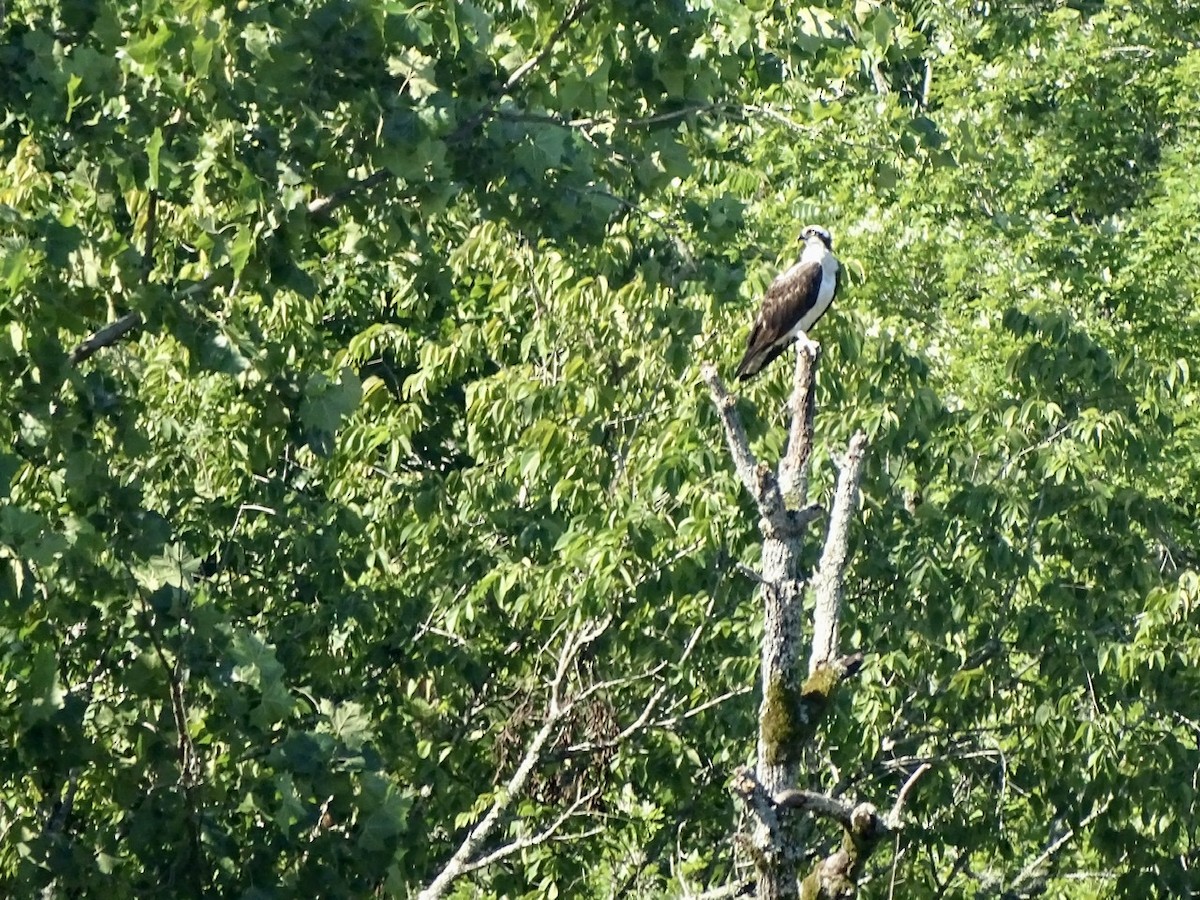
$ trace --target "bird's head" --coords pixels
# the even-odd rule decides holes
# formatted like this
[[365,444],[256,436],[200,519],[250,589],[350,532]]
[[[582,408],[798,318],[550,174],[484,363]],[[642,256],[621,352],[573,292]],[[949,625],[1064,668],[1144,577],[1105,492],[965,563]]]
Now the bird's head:
[[832,237],[829,231],[823,227],[818,225],[808,225],[801,231],[801,239],[807,244],[811,244],[818,241],[827,249],[832,249]]

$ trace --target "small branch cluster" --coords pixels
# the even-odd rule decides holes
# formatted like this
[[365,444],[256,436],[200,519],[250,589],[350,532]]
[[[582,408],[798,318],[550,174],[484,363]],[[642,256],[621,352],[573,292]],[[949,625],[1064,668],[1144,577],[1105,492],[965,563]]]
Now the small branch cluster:
[[420,900],[434,900],[443,896],[454,881],[463,875],[523,850],[546,842],[555,837],[560,828],[589,798],[585,796],[577,798],[564,814],[534,836],[519,839],[485,854],[482,847],[492,835],[513,802],[523,796],[534,768],[542,758],[544,750],[561,723],[575,705],[608,685],[601,682],[567,697],[565,690],[566,682],[581,651],[603,634],[611,622],[611,617],[589,624],[568,634],[564,640],[557,661],[555,674],[547,686],[547,709],[544,721],[529,743],[514,773],[496,796],[489,809],[470,831],[447,863],[434,879],[419,895]]
[[[577,786],[575,797],[553,820],[535,831],[488,848],[512,803],[530,794],[535,768],[557,754],[583,754],[600,752],[623,745],[636,734],[652,728],[671,728],[680,720],[735,696],[735,691],[680,713],[683,701],[677,701],[662,709],[668,691],[663,683],[654,688],[633,721],[609,739],[588,740],[555,749],[555,739],[567,729],[573,711],[597,695],[656,679],[672,663],[665,660],[643,671],[571,688],[568,683],[578,680],[578,660],[582,651],[605,633],[613,622],[611,615],[567,634],[558,652],[554,675],[547,681],[544,721],[526,745],[513,773],[481,819],[470,830],[448,862],[420,894],[420,900],[434,900],[445,895],[456,879],[529,849],[553,841],[579,840],[601,832],[601,827],[566,829],[567,824],[586,815],[586,810],[599,793],[598,788],[589,791]],[[673,664],[681,669],[698,646],[716,600],[712,600]]]

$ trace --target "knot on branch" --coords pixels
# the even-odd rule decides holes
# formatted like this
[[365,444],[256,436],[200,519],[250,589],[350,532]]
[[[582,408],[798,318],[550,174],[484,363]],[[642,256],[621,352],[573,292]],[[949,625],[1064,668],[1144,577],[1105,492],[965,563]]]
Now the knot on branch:
[[878,815],[878,811],[874,804],[867,802],[862,802],[852,810],[850,818],[850,832],[856,841],[864,841],[876,839],[889,830]]
[[865,660],[864,654],[860,652],[856,652],[841,657],[832,664],[841,672],[842,680],[852,677],[858,673],[864,664]]
[[840,849],[816,863],[801,887],[801,900],[815,900],[827,898],[849,898],[857,896],[857,884],[867,860],[882,838],[890,832],[873,804],[864,802],[852,808],[838,803],[838,818],[844,830],[843,842]]
[[[768,795],[764,787],[749,767],[743,766],[736,770],[729,788],[751,811],[756,818],[773,836],[778,834],[779,823],[776,803]],[[767,852],[767,848],[759,845],[755,852],[760,854]],[[771,840],[769,847],[778,847],[777,841]]]
[[787,541],[803,535],[811,523],[825,514],[824,508],[818,504],[813,504],[799,510],[786,509],[781,505],[772,510],[773,514],[762,518],[759,522],[760,533],[766,538]]

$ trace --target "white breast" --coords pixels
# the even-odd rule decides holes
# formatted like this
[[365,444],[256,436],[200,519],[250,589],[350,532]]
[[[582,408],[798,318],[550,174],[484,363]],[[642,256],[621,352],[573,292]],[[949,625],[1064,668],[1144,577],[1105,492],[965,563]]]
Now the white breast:
[[833,299],[836,287],[836,280],[839,264],[831,251],[818,240],[814,240],[807,243],[800,259],[793,268],[793,272],[809,264],[816,263],[821,266],[822,275],[816,304],[789,330],[786,340],[790,340],[797,338],[801,332],[806,333],[828,309]]

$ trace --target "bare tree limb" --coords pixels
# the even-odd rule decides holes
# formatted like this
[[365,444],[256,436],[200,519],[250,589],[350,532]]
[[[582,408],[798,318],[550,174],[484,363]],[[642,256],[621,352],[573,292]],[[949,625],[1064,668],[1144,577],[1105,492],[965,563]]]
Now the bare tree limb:
[[799,789],[789,789],[778,793],[772,798],[777,808],[806,810],[836,822],[846,829],[850,828],[855,807],[833,798],[817,792]]
[[328,216],[346,203],[353,195],[370,189],[394,177],[392,172],[385,167],[374,172],[362,179],[337,189],[327,196],[314,198],[307,206],[307,212],[314,217]]
[[[732,786],[733,790],[749,804],[758,807],[769,807],[772,811],[785,810],[804,810],[838,823],[861,852],[867,852],[884,837],[900,830],[903,810],[909,795],[922,775],[932,767],[925,763],[910,776],[902,787],[890,812],[882,817],[872,803],[849,803],[820,792],[790,788],[769,796],[763,786],[748,769],[741,768],[736,775]],[[834,857],[817,865],[827,869]],[[851,860],[850,864],[861,864],[862,860]],[[1041,864],[1039,858],[1033,865]]]
[[[744,425],[736,408],[737,398],[728,392],[714,365],[707,363],[702,366],[701,376],[708,385],[721,422],[738,477],[759,508],[761,515],[766,501],[762,494],[760,466],[751,449]],[[781,497],[778,505],[783,506]]]
[[[581,794],[549,825],[534,835],[517,839],[468,863],[463,870],[462,875],[486,867],[523,850],[538,846],[554,839],[561,839],[558,832],[562,825],[588,803],[597,797],[601,791],[597,788],[586,794]],[[574,840],[583,839],[601,832],[600,827],[572,834],[568,838]]]
[[901,828],[903,812],[908,797],[919,779],[932,768],[931,763],[925,762],[920,765],[908,778],[900,789],[892,809],[884,818],[885,823],[890,830],[896,830]]
[[[792,395],[788,445],[777,473],[755,460],[733,398],[710,363],[702,366],[702,377],[708,385],[740,480],[754,499],[760,515],[759,526],[763,536],[761,581],[764,609],[761,661],[762,692],[755,773],[741,772],[733,786],[757,821],[750,845],[757,872],[757,892],[765,900],[795,897],[797,890],[796,873],[803,850],[792,828],[781,829],[779,812],[796,806],[778,806],[771,798],[794,788],[798,764],[830,694],[849,668],[836,659],[836,642],[830,642],[821,660],[828,670],[801,685],[802,579],[799,563],[805,526],[821,513],[815,505],[794,511],[786,507],[784,485],[799,504],[806,499],[807,464],[811,454],[814,405],[812,393],[819,348],[807,341],[799,343]],[[854,504],[866,438],[858,434],[851,444],[839,484],[823,564],[837,578],[825,578],[826,591],[840,607],[841,577],[845,564],[850,510]],[[836,636],[836,606],[833,621],[826,627]]]
[[796,363],[790,405],[792,413],[787,447],[779,468],[779,484],[785,500],[789,500],[796,507],[803,506],[807,500],[808,468],[811,456],[815,413],[815,371],[820,353],[820,345],[802,337],[797,343]]
[[69,355],[69,362],[73,365],[77,365],[89,358],[100,350],[116,344],[126,335],[143,324],[144,320],[141,313],[135,311],[124,315],[118,319],[99,329],[74,348]]
[[[74,348],[68,356],[69,362],[73,365],[77,365],[89,358],[100,350],[111,346],[117,343],[133,330],[144,324],[144,318],[140,312],[135,311],[126,314],[113,322],[99,329]],[[213,274],[201,281],[193,284],[177,293],[175,299],[180,300],[188,300],[210,289],[215,284],[217,279]]]
[[858,489],[866,446],[866,436],[860,431],[851,440],[837,483],[825,544],[814,581],[815,604],[813,618],[813,639],[809,667],[810,674],[815,672],[819,666],[835,658],[838,651],[837,631],[841,613],[842,589],[848,550],[850,515],[857,503]]

